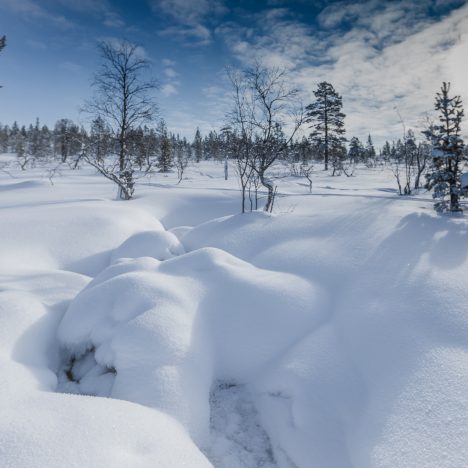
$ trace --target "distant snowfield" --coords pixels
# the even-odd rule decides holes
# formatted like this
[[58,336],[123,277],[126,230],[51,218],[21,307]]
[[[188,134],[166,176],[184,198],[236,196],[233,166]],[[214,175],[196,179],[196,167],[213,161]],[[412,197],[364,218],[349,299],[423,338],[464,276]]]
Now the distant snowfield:
[[304,179],[292,177],[279,180],[279,195],[273,215],[256,212],[239,215],[240,199],[235,173],[225,182],[222,164],[206,162],[193,166],[179,186],[174,174],[158,174],[137,186],[137,198],[129,202],[115,201],[115,187],[88,169],[65,171],[50,182],[39,170],[0,172],[0,466],[7,468],[119,467],[412,468],[463,468],[468,458],[468,219],[436,216],[429,194],[398,198],[390,172],[361,168],[355,178],[330,177],[317,170],[311,195]]

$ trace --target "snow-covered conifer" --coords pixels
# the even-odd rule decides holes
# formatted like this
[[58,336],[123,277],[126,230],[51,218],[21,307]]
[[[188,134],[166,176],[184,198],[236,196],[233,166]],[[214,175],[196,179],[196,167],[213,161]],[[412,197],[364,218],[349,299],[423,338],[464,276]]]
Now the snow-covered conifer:
[[461,97],[457,96],[449,97],[450,83],[443,82],[441,89],[436,95],[435,108],[439,113],[439,125],[433,125],[427,130],[423,132],[432,144],[432,164],[426,176],[427,180],[427,188],[433,189],[433,197],[437,200],[434,205],[435,210],[439,212],[457,212],[462,211],[460,204],[460,197],[467,194],[461,186],[460,180],[462,165],[467,159],[464,150],[464,144],[461,134],[461,124],[464,114]]

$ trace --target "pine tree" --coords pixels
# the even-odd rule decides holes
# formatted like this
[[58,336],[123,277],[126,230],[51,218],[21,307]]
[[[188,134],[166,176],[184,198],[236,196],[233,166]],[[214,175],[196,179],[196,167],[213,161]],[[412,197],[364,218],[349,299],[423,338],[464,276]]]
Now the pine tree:
[[34,127],[30,124],[28,131],[29,149],[29,153],[34,157],[39,156],[40,148],[40,123],[39,118],[36,118],[36,122]]
[[386,141],[380,153],[380,157],[385,161],[387,162],[391,159],[392,155],[392,151],[390,143],[387,141]]
[[367,164],[372,165],[374,164],[376,157],[376,153],[374,145],[370,134],[369,133],[365,150],[365,159]]
[[201,134],[199,128],[197,128],[196,131],[193,144],[195,157],[197,163],[199,163],[201,160],[203,156],[203,144]]
[[52,136],[50,131],[47,125],[43,125],[40,130],[39,135],[39,139],[38,156],[44,158],[50,156],[51,152],[52,140]]
[[92,121],[90,135],[90,145],[93,156],[98,162],[102,162],[109,154],[111,150],[111,133],[105,121],[99,116]]
[[[460,96],[449,97],[450,83],[443,82],[441,89],[436,95],[435,108],[439,113],[439,125],[435,125],[423,132],[433,145],[432,164],[426,176],[427,180],[427,188],[434,190],[433,198],[437,199],[434,205],[435,210],[439,212],[449,211],[454,212],[462,211],[459,200],[460,196],[467,195],[461,186],[460,180],[461,164],[468,159],[464,152],[464,144],[461,135],[461,124],[464,114],[462,103]],[[446,201],[449,196],[449,203]]]
[[349,144],[348,157],[351,162],[356,163],[361,161],[365,152],[365,150],[360,140],[356,137],[352,137]]
[[172,159],[171,142],[168,133],[166,124],[164,120],[161,120],[158,126],[158,130],[160,142],[159,154],[158,161],[158,165],[160,172],[169,172],[172,165]]
[[8,151],[8,147],[9,133],[10,133],[9,128],[7,125],[3,126],[0,125],[0,153],[5,153]]
[[[324,82],[320,82],[314,94],[316,101],[306,107],[307,115],[307,122],[311,123],[313,130],[310,136],[313,142],[317,145],[323,147],[324,155],[324,169],[328,171],[328,166],[330,157],[334,159],[341,157],[343,144],[346,140],[344,136],[345,132],[344,123],[345,114],[342,111],[342,97],[338,94],[330,83]],[[334,169],[337,165],[333,164]]]

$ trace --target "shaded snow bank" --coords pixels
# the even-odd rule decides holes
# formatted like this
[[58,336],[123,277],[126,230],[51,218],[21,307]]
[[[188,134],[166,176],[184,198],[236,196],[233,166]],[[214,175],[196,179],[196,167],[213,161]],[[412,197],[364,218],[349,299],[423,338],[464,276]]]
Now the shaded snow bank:
[[328,321],[292,347],[266,371],[251,382],[262,423],[270,437],[279,466],[307,467],[311,465],[334,468],[374,467],[460,467],[468,456],[468,317],[466,305],[468,301],[468,232],[466,220],[409,212],[392,203],[383,212],[381,204],[356,202],[351,213],[327,211],[312,217],[255,215],[227,217],[206,223],[187,232],[181,239],[189,250],[213,244],[263,268],[286,270],[313,281],[329,294]]

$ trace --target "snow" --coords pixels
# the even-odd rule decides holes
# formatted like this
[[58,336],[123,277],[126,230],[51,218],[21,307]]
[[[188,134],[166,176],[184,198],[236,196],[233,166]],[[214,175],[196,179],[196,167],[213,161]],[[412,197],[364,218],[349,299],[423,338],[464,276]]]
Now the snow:
[[214,380],[227,378],[242,382],[250,380],[267,365],[312,328],[316,327],[323,320],[321,292],[297,276],[259,269],[218,249],[204,248],[164,262],[145,257],[131,261],[123,261],[107,269],[93,280],[72,302],[58,329],[59,342],[73,355],[80,356],[85,349],[95,348],[94,357],[97,363],[117,370],[110,397],[128,400],[163,410],[182,421],[196,440],[205,441],[209,428],[209,392]]
[[174,234],[164,230],[157,231],[146,231],[140,232],[128,238],[118,247],[111,253],[111,263],[122,258],[137,258],[147,256],[160,260],[166,260],[174,256],[182,254],[185,251],[182,245]]
[[137,198],[128,202],[115,201],[115,187],[88,169],[65,171],[50,184],[39,169],[0,175],[0,405],[0,466],[16,468],[41,466],[102,467],[236,467],[407,468],[459,468],[468,457],[468,317],[467,313],[468,227],[465,217],[436,216],[429,194],[398,198],[390,170],[360,168],[355,178],[333,178],[317,170],[311,195],[305,178],[282,178],[274,214],[256,212],[239,215],[240,199],[236,178],[224,181],[223,164],[203,162],[191,168],[179,186],[176,175],[158,176],[137,186]]
[[460,177],[461,187],[464,188],[468,188],[468,173],[462,173]]

